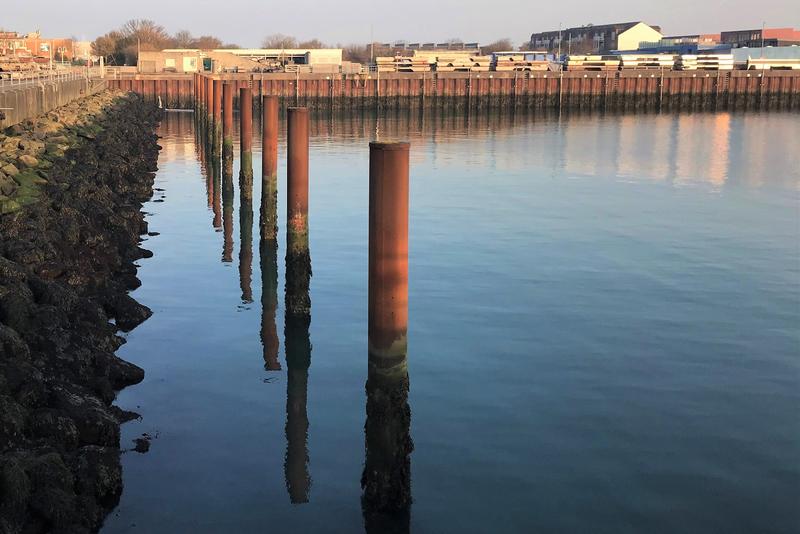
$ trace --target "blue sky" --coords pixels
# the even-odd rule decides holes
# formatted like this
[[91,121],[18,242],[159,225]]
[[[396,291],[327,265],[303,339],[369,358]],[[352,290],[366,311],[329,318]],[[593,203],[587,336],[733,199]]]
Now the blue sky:
[[369,42],[371,29],[376,40],[443,41],[454,38],[485,43],[505,36],[518,43],[528,38],[531,32],[557,29],[560,21],[564,26],[639,20],[659,25],[669,34],[710,33],[723,30],[760,27],[763,21],[770,27],[800,27],[800,3],[796,0],[729,0],[652,2],[563,0],[545,5],[537,2],[514,0],[475,1],[471,0],[405,0],[396,3],[364,0],[266,2],[250,0],[138,0],[131,2],[110,2],[106,0],[84,0],[32,2],[25,0],[11,0],[3,10],[0,27],[23,32],[39,29],[49,37],[70,36],[90,40],[132,18],[150,18],[162,24],[169,32],[186,29],[195,34],[213,34],[242,46],[258,46],[264,36],[274,33],[294,35],[302,39],[318,38],[330,43]]

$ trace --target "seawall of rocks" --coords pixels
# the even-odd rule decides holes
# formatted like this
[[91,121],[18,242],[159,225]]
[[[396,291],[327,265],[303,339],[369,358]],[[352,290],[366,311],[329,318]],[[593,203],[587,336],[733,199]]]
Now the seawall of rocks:
[[147,228],[141,205],[151,197],[159,147],[155,133],[160,111],[133,94],[105,92],[76,102],[34,120],[14,126],[0,136],[0,320],[0,533],[33,532],[96,532],[121,493],[120,424],[137,416],[110,405],[119,389],[143,380],[143,370],[114,356],[124,340],[118,332],[130,330],[149,317],[150,311],[127,294],[139,285],[134,262],[151,254],[138,246]]

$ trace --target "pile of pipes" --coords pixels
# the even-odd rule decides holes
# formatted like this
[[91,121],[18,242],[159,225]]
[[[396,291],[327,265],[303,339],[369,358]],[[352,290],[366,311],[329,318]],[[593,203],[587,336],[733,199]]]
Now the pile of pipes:
[[565,65],[567,71],[615,71],[619,70],[620,64],[620,56],[608,55],[603,56],[599,55],[568,55]]
[[508,55],[496,56],[492,69],[498,72],[509,71],[547,71],[549,68],[549,61],[545,60],[527,60],[524,54],[517,55]]
[[790,59],[750,58],[748,57],[746,68],[748,70],[800,70],[800,59]]
[[699,55],[689,54],[685,54],[678,57],[675,62],[675,70],[733,70],[734,66],[733,54],[703,54]]
[[655,69],[665,69],[669,70],[673,68],[676,59],[674,55],[670,54],[651,54],[647,55],[625,54],[621,54],[621,70],[628,70]]

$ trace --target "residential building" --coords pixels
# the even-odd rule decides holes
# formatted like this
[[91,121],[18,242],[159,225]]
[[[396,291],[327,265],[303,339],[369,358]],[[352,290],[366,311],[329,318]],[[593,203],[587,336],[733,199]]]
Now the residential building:
[[531,34],[530,47],[536,50],[556,51],[560,49],[562,54],[602,54],[620,50],[636,50],[642,42],[658,42],[662,37],[659,26],[652,26],[639,21],[600,25],[589,25]]
[[762,33],[762,29],[742,30],[726,31],[721,33],[720,38],[722,43],[727,44],[735,48],[742,47],[785,46],[800,45],[800,30],[788,28],[765,28]]
[[23,35],[16,32],[0,32],[0,56],[15,56],[19,58],[51,58],[55,61],[71,61],[74,56],[74,44],[72,39],[66,38],[42,38],[39,32],[35,32]]

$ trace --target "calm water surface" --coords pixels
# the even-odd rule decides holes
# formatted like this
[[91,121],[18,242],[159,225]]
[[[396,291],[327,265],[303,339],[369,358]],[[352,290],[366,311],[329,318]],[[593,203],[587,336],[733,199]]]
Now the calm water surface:
[[[213,169],[201,162],[191,113],[166,114],[155,197],[146,207],[151,230],[161,233],[144,243],[156,256],[140,263],[142,286],[133,296],[153,309],[154,316],[130,334],[119,355],[145,368],[145,381],[120,393],[117,405],[143,414],[141,420],[123,426],[123,447],[145,432],[155,436],[149,453],[123,455],[125,489],[119,507],[106,521],[105,532],[362,532],[360,482],[365,456],[365,383],[367,376],[367,266],[368,140],[398,138],[411,140],[409,358],[413,497],[410,524],[395,523],[397,532],[798,532],[800,522],[800,116],[796,114],[707,114],[578,116],[553,118],[401,114],[380,117],[324,115],[312,118],[310,200],[312,275],[311,356],[307,375],[289,385],[283,340],[284,233],[277,256],[278,308],[274,314],[262,289],[276,275],[269,258],[259,258],[257,199],[251,248],[237,188],[229,203],[215,198]],[[285,131],[280,138],[280,227],[285,230]],[[278,360],[265,356],[262,340],[280,346]],[[256,183],[260,177],[260,153],[254,154]]]

